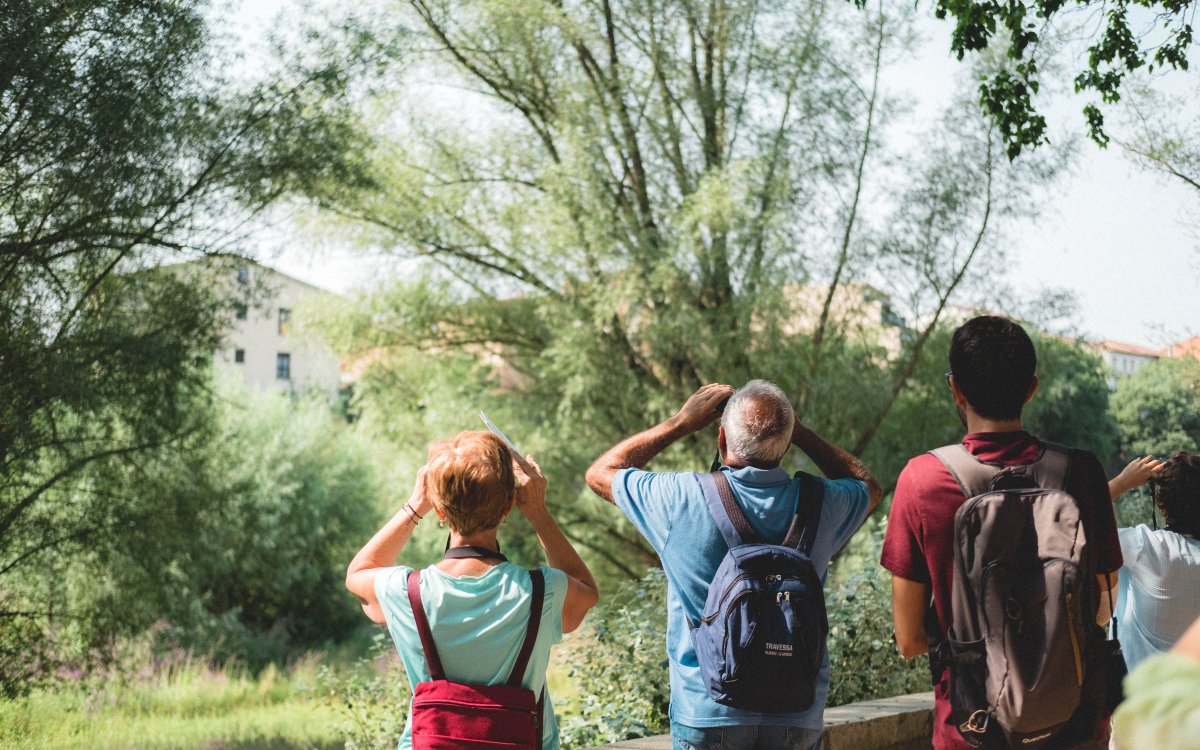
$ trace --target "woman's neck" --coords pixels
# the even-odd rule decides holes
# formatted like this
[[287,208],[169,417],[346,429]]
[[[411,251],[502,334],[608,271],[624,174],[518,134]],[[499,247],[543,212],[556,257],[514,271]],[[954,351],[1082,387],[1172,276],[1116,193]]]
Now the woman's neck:
[[[443,559],[435,566],[447,574],[455,577],[468,576],[476,577],[485,574],[493,567],[500,562],[496,560],[476,558]],[[450,534],[450,547],[474,546],[496,551],[500,551],[497,535],[497,528],[491,529],[464,535],[452,530]]]
[[467,535],[462,535],[452,530],[450,534],[450,547],[473,546],[498,551],[499,547],[496,528],[487,530],[477,532]]

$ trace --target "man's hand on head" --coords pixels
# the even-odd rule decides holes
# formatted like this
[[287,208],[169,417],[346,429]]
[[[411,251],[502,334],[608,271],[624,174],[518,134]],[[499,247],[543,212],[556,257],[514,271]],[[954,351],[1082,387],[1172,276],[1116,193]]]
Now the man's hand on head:
[[717,420],[721,415],[723,405],[733,394],[735,390],[732,386],[721,384],[708,384],[697,390],[683,405],[675,417],[680,426],[689,433],[697,432]]
[[625,439],[595,460],[585,475],[588,485],[597,495],[610,502],[615,502],[612,487],[613,479],[618,472],[627,468],[642,468],[663,450],[680,438],[700,430],[712,423],[720,416],[722,406],[735,391],[731,386],[720,384],[709,384],[699,389],[688,399],[679,412],[658,425]]

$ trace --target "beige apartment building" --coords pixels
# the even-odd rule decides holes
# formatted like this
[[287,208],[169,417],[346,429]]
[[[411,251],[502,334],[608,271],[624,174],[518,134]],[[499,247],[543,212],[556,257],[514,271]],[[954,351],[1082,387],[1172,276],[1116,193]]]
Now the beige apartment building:
[[329,297],[332,293],[263,265],[246,260],[222,262],[221,272],[230,277],[226,280],[232,293],[239,300],[223,347],[214,352],[214,363],[240,373],[247,385],[263,390],[294,392],[318,390],[334,396],[342,382],[339,361],[334,352],[322,343],[296,333],[293,326],[294,317],[299,310]]

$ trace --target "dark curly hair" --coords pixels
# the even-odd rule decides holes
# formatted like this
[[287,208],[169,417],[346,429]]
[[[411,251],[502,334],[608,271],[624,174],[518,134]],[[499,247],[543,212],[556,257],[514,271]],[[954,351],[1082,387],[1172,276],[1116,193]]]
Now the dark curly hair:
[[1164,517],[1168,526],[1173,530],[1186,535],[1197,536],[1200,531],[1200,454],[1180,451],[1174,454],[1154,480],[1157,486],[1156,502]]

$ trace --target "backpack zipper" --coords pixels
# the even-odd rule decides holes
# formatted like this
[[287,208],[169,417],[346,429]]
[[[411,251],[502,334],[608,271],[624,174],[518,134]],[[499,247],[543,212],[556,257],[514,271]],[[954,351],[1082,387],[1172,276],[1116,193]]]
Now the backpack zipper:
[[[728,650],[729,632],[729,628],[727,624],[724,629],[721,653],[723,659]],[[758,592],[752,590],[741,592],[730,601],[729,608],[731,609],[734,603],[743,598],[753,595]],[[723,678],[722,682],[729,683],[736,682],[738,678],[735,670],[728,673],[728,676]],[[755,629],[755,625],[751,624],[751,633]],[[715,613],[712,618],[715,619],[717,615]],[[752,636],[746,640],[752,640]],[[745,662],[739,662],[739,666]]]
[[1073,653],[1078,685],[1082,686],[1083,680],[1083,672],[1081,656],[1081,652],[1072,616],[1074,611],[1074,599],[1072,591],[1068,588],[1066,595],[1068,610],[1068,618],[1067,627],[1070,638]]
[[[744,574],[735,578],[727,585],[718,601],[717,610],[708,615],[701,615],[700,621],[704,624],[711,624],[719,615],[720,611],[726,607],[726,601],[733,590],[738,584],[748,580],[758,580],[760,576]],[[778,584],[784,581],[797,581],[804,580],[801,576],[770,575],[760,577],[768,584]]]
[[514,713],[530,713],[536,720],[537,714],[536,708],[530,711],[514,707],[497,705],[483,705],[471,702],[449,700],[445,699],[428,699],[416,698],[413,704],[415,708],[435,706],[450,707],[465,707],[481,711],[500,711]]

